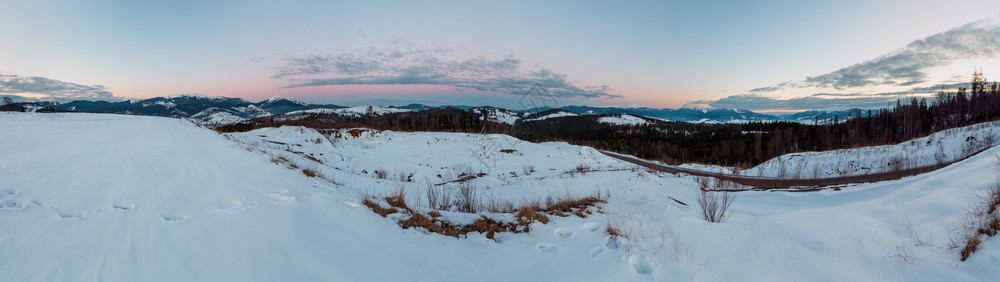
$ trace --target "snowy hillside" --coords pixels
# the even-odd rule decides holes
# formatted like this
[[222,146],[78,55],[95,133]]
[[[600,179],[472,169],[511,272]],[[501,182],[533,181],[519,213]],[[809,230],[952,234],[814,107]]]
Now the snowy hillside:
[[616,125],[639,125],[648,124],[649,122],[642,118],[630,115],[622,115],[617,117],[603,117],[599,118],[599,122],[604,123]]
[[288,116],[292,116],[302,114],[318,113],[325,114],[333,114],[351,117],[360,117],[367,114],[380,115],[402,112],[408,112],[412,110],[388,107],[376,106],[356,106],[352,107],[335,109],[314,109],[294,111],[284,114]]
[[[545,280],[568,281],[906,281],[921,280],[990,281],[999,276],[1000,240],[985,240],[981,251],[959,264],[957,250],[948,248],[952,227],[994,178],[968,176],[996,174],[996,148],[935,172],[894,181],[858,185],[812,193],[740,192],[725,224],[703,221],[695,199],[696,179],[656,173],[605,156],[590,148],[558,143],[525,143],[508,136],[453,133],[411,133],[347,129],[321,132],[301,127],[268,128],[225,136],[178,119],[115,115],[0,113],[0,235],[0,281],[56,280],[159,281],[501,281]],[[366,195],[378,195],[404,188],[407,201],[416,206],[427,201],[426,185],[455,190],[462,175],[478,175],[468,180],[483,201],[508,201],[518,203],[552,196],[602,193],[608,201],[586,218],[552,216],[547,224],[533,223],[529,233],[504,233],[492,240],[477,232],[460,239],[412,228],[403,230],[396,222],[399,213],[381,217],[361,204]],[[473,214],[444,210],[441,216],[457,223],[484,216],[502,219],[507,215],[490,212]],[[616,239],[606,232],[609,223],[629,236]],[[314,171],[321,177],[306,177],[305,170]]]
[[492,121],[500,123],[504,123],[513,125],[514,124],[521,119],[521,113],[510,111],[505,109],[490,107],[482,107],[480,108],[475,108],[471,109],[473,113],[480,114],[480,120],[488,119]]
[[[749,169],[736,171],[739,175],[789,178],[817,178],[860,175],[921,167],[949,162],[966,157],[981,150],[1000,144],[1000,122],[990,122],[946,130],[899,144],[817,152],[794,153],[780,156]],[[732,169],[716,166],[686,164],[682,166],[701,170],[732,173]]]

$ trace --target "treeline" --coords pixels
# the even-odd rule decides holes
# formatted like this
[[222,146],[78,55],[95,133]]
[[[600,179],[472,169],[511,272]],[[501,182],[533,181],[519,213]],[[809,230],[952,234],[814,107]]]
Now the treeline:
[[449,107],[430,109],[414,112],[404,112],[378,115],[370,111],[359,116],[353,117],[331,114],[319,113],[297,114],[293,116],[280,115],[253,119],[216,128],[220,132],[243,132],[265,127],[294,126],[301,126],[324,129],[364,127],[381,130],[408,131],[487,133],[512,133],[512,125],[494,122],[481,118],[481,115],[471,111]]

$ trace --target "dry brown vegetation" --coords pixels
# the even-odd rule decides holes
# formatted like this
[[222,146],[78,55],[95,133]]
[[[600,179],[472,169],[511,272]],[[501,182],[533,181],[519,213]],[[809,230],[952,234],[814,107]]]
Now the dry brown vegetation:
[[960,248],[961,261],[967,260],[969,256],[978,251],[983,236],[990,237],[996,236],[1000,231],[1000,203],[1000,180],[990,188],[990,190],[966,216],[959,227],[960,231],[958,235],[952,238],[952,248]]
[[[599,193],[590,196],[578,197],[567,195],[554,200],[549,196],[551,203],[543,206],[537,201],[526,203],[515,209],[513,203],[494,199],[484,206],[478,203],[474,187],[469,184],[466,192],[459,192],[455,201],[459,204],[454,204],[448,195],[441,189],[435,189],[433,185],[428,185],[428,199],[431,211],[424,213],[409,206],[406,200],[406,190],[402,187],[385,196],[377,197],[366,195],[361,203],[377,214],[384,217],[394,213],[402,213],[406,217],[399,220],[398,224],[404,229],[412,228],[421,228],[429,232],[460,238],[472,232],[478,232],[491,239],[496,239],[496,233],[510,232],[515,233],[529,232],[531,224],[536,222],[544,224],[550,222],[549,216],[566,217],[572,215],[586,217],[594,212],[589,208],[606,202]],[[453,224],[444,218],[438,207],[454,207],[457,212],[475,213],[485,209],[492,212],[514,214],[514,222],[507,222],[480,215],[479,219],[468,225]],[[384,200],[388,208],[377,203]]]
[[[951,239],[951,248],[959,248],[961,261],[967,260],[971,255],[979,250],[979,246],[984,235],[988,238],[995,236],[1000,232],[1000,178],[998,178],[990,188],[972,208],[968,210],[962,221],[957,227],[958,231]],[[1000,154],[995,157],[999,166],[1000,164]]]

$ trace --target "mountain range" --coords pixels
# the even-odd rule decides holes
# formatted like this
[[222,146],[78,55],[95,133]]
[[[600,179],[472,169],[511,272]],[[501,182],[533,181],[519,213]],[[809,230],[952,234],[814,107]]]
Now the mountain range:
[[[417,111],[429,109],[451,107],[464,110],[471,110],[495,121],[512,124],[522,120],[534,120],[573,115],[597,115],[626,114],[664,120],[698,123],[737,123],[759,121],[784,121],[806,123],[825,123],[869,115],[868,110],[852,109],[841,111],[810,111],[784,115],[772,115],[737,109],[670,108],[567,106],[555,108],[535,108],[524,110],[515,110],[486,106],[431,106],[420,104],[384,107],[378,106],[349,107],[331,104],[311,104],[280,96],[276,96],[260,102],[251,102],[244,99],[190,94],[176,95],[146,99],[134,99],[117,102],[81,100],[63,103],[53,102],[34,102],[16,103],[27,110],[62,111],[140,115],[169,117],[189,119],[206,126],[217,126],[238,122],[249,119],[315,109],[344,109],[339,112],[354,115],[370,110],[377,114],[404,111]],[[19,110],[18,106],[7,105],[3,110],[14,111]]]

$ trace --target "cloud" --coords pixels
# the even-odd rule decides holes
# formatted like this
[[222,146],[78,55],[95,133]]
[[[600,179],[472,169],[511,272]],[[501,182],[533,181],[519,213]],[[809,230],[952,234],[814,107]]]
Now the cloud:
[[317,54],[282,58],[274,70],[273,78],[290,82],[282,88],[293,88],[332,85],[441,85],[507,94],[523,94],[537,83],[546,88],[553,97],[566,98],[621,98],[621,95],[612,94],[612,89],[608,85],[592,86],[578,86],[567,79],[566,75],[542,67],[524,68],[521,60],[509,55],[501,58],[475,57],[461,60],[447,58],[453,52],[448,49],[427,49],[414,47],[410,44],[404,44],[403,48],[390,49],[374,48],[342,51],[337,53]]
[[[920,39],[890,53],[825,74],[800,80],[788,81],[769,86],[752,89],[745,94],[735,95],[712,101],[707,100],[693,101],[688,104],[703,104],[718,108],[735,108],[751,110],[764,110],[783,109],[792,110],[815,109],[878,108],[894,103],[897,99],[907,99],[914,96],[929,96],[943,89],[952,90],[961,87],[969,88],[968,82],[928,85],[941,82],[927,81],[932,68],[948,65],[956,61],[970,59],[993,58],[1000,56],[1000,26],[997,19],[989,19],[971,23]],[[822,92],[803,97],[784,99],[764,96],[768,94],[793,89],[799,91],[809,91]],[[880,87],[900,90],[878,93],[852,93],[852,91],[866,92],[871,87]]]
[[[810,96],[790,99],[780,99],[754,94],[735,95],[712,101],[693,101],[688,104],[706,104],[714,108],[728,108],[749,110],[753,111],[766,110],[839,110],[853,108],[877,108],[886,107],[888,103],[893,103],[898,99],[906,98],[903,96],[876,96],[858,94],[851,96],[844,96],[844,94],[821,94],[823,93]],[[822,98],[827,95],[840,96],[837,98]]]
[[995,19],[974,22],[917,40],[888,54],[825,74],[813,77],[808,77],[801,81],[791,81],[772,86],[753,89],[751,93],[773,92],[788,88],[801,88],[808,87],[831,88],[839,90],[857,87],[886,86],[912,86],[928,82],[928,71],[932,68],[945,65],[961,59],[992,58],[1000,55],[1000,26]]
[[28,94],[40,100],[110,100],[114,98],[111,92],[107,91],[106,87],[99,85],[85,85],[67,82],[41,77],[33,76],[29,77],[6,74],[0,74],[0,94],[7,94],[25,96]]

